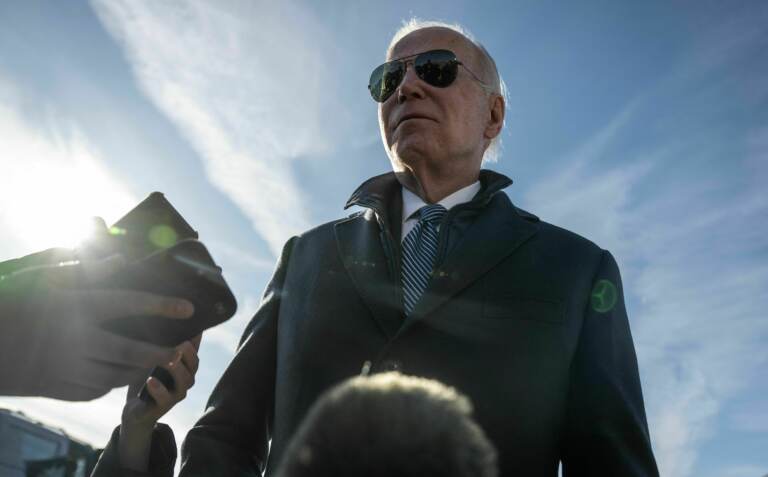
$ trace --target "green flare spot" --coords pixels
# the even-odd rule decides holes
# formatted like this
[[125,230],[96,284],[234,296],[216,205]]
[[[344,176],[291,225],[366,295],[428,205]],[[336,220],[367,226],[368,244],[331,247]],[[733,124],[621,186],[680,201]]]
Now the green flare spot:
[[126,234],[126,230],[122,228],[114,226],[113,226],[108,229],[108,233],[111,235],[124,235]]
[[615,285],[607,279],[600,279],[595,285],[591,294],[591,305],[596,312],[605,313],[613,309],[616,304],[618,297],[618,293]]
[[174,229],[166,225],[158,225],[151,228],[149,232],[149,239],[152,244],[158,248],[167,248],[173,245],[177,242],[177,235]]

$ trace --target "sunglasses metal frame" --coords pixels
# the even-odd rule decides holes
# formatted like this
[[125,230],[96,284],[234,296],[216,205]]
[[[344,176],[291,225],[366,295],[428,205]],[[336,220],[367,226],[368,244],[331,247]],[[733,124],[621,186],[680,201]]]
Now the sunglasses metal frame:
[[[448,61],[462,67],[469,73],[473,80],[479,83],[487,93],[493,93],[492,88],[482,80],[469,68],[465,64],[459,60],[453,51],[445,49],[435,49],[401,57],[385,62],[378,66],[372,71],[371,76],[378,69],[390,64],[403,64],[403,73],[397,86],[387,95],[378,99],[374,94],[371,83],[369,80],[368,88],[374,101],[382,103],[389,99],[403,81],[407,72],[408,64],[414,64],[420,56],[436,52],[448,52],[453,57]],[[440,86],[432,84],[427,81],[417,72],[417,77],[422,81],[433,87],[444,88],[449,86],[455,82],[456,78],[452,79],[449,83],[444,86]]]

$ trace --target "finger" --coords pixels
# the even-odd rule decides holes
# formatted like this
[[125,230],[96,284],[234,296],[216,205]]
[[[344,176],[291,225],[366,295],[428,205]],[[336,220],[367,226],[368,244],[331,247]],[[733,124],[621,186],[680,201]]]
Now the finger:
[[194,312],[194,305],[187,300],[181,298],[167,297],[144,292],[128,290],[89,290],[87,291],[75,291],[79,298],[87,302],[90,310],[89,314],[99,321],[103,321],[120,317],[137,316],[155,316],[174,319],[185,319],[191,317]]
[[184,364],[191,373],[194,374],[197,372],[199,364],[199,359],[197,355],[197,349],[192,342],[187,341],[176,347],[177,350],[182,352],[182,360]]
[[108,387],[102,387],[78,383],[74,383],[63,380],[58,380],[45,387],[45,391],[39,395],[45,397],[69,401],[89,401],[101,397],[112,389]]
[[95,245],[98,249],[96,242],[103,241],[108,235],[108,231],[107,226],[103,218],[95,216],[84,221],[83,228],[85,233],[83,238],[78,246],[78,251],[83,251],[87,254],[90,252],[87,250]]
[[194,377],[182,362],[179,355],[179,358],[162,367],[170,373],[174,380],[175,388],[172,394],[175,400],[174,404],[179,401],[183,400],[186,396],[187,392],[194,384]]
[[193,345],[195,349],[195,350],[199,350],[199,349],[201,342],[202,337],[202,333],[199,334],[190,340]]
[[127,401],[138,397],[143,386],[147,380],[148,370],[142,370],[139,378],[134,382],[129,384],[127,391]]
[[99,361],[136,368],[149,369],[160,363],[168,362],[173,357],[174,349],[124,337],[95,327],[89,327],[83,336],[83,346],[89,346],[84,353],[88,358]]
[[90,225],[94,233],[101,234],[105,234],[109,231],[105,221],[102,217],[96,216],[90,217]]
[[138,380],[143,380],[147,373],[145,369],[134,367],[129,367],[92,359],[86,359],[76,365],[78,369],[74,370],[74,374],[70,380],[73,383],[110,389],[127,385],[134,383]]
[[173,407],[175,401],[169,390],[163,385],[161,381],[154,377],[150,377],[146,382],[148,392],[155,402],[157,408],[152,412],[158,418],[164,414]]

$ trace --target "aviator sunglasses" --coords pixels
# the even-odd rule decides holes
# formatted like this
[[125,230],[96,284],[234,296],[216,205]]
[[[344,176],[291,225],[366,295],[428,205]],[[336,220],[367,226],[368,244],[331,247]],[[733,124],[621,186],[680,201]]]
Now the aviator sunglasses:
[[459,66],[463,66],[472,77],[482,85],[488,91],[489,87],[461,62],[451,50],[431,50],[414,55],[404,57],[384,63],[372,71],[370,78],[368,88],[373,99],[378,102],[384,102],[394,93],[404,79],[408,64],[412,58],[414,71],[419,79],[434,87],[443,88],[450,86],[456,79]]

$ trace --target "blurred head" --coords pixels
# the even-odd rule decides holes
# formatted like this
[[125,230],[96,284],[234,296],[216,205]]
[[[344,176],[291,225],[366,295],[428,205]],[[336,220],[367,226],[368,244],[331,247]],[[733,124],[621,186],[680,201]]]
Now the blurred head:
[[323,394],[312,407],[284,454],[279,477],[333,477],[356,476],[419,477],[431,475],[450,477],[494,477],[498,475],[495,449],[471,416],[471,404],[466,397],[434,380],[404,376],[397,373],[386,373],[365,377],[355,377],[340,384]]
[[[388,50],[387,61],[406,59],[407,70],[396,91],[379,106],[378,111],[382,141],[396,171],[414,167],[419,163],[428,166],[446,161],[460,161],[479,170],[484,157],[488,160],[495,159],[504,118],[504,89],[494,61],[483,47],[472,39],[470,34],[458,26],[434,22],[422,22],[413,19],[395,34]],[[435,87],[420,79],[414,71],[411,55],[437,49],[451,50],[462,64],[459,68],[457,78],[447,87]]]

